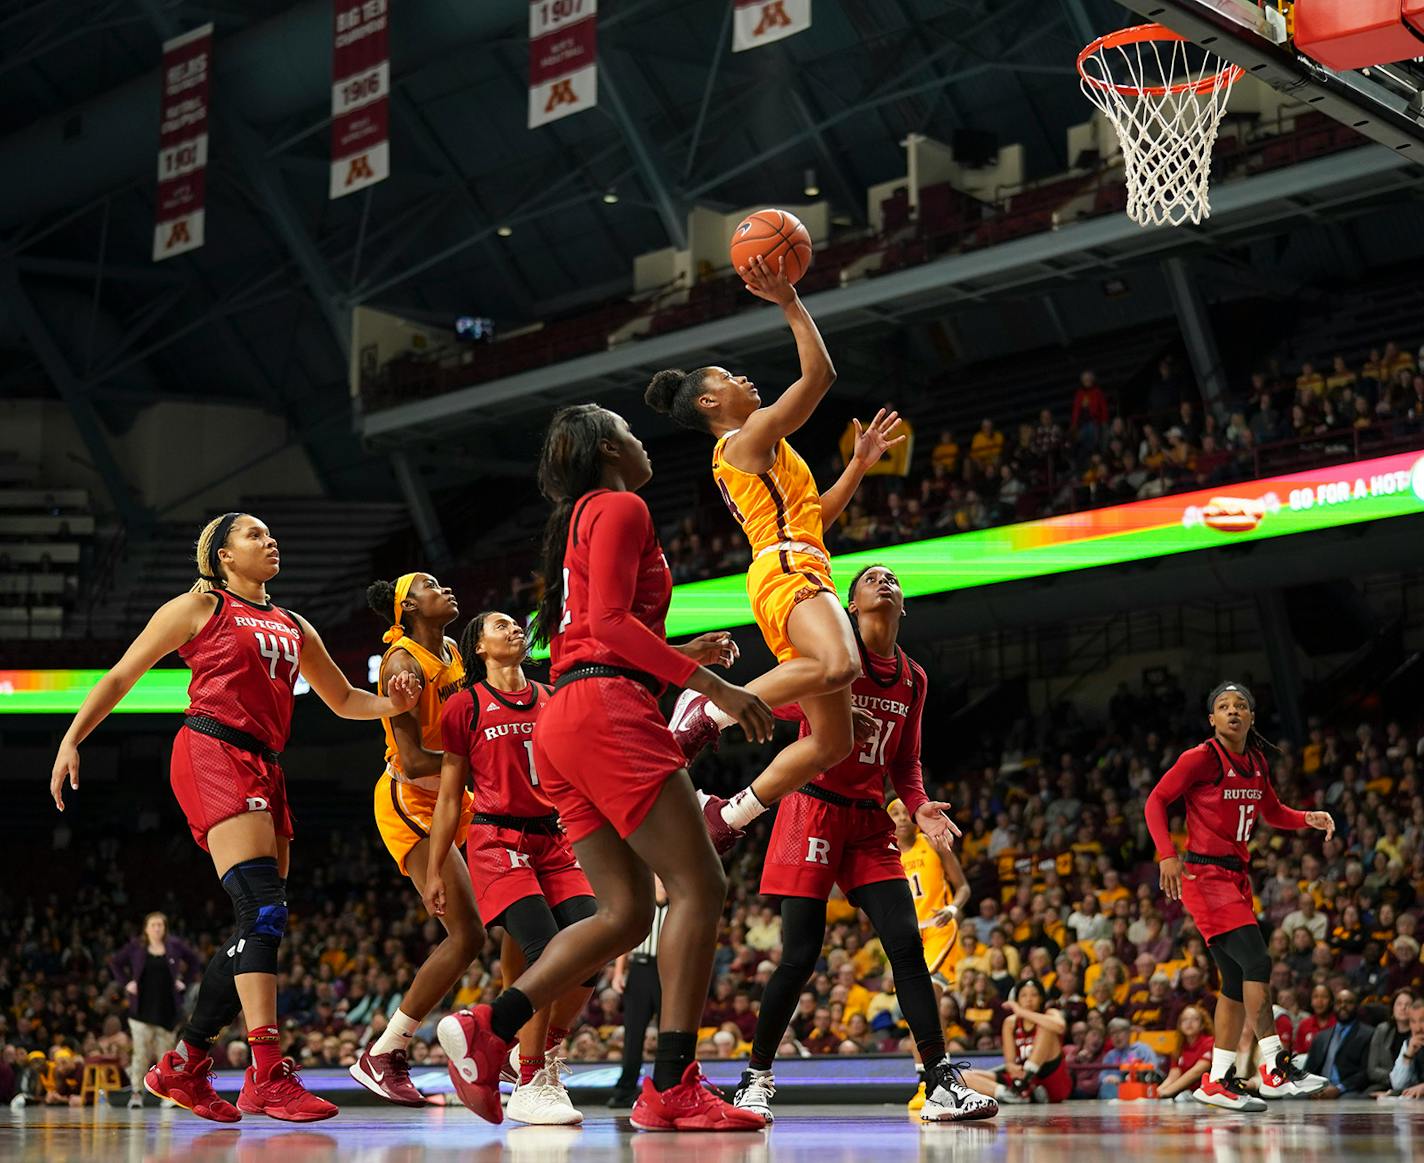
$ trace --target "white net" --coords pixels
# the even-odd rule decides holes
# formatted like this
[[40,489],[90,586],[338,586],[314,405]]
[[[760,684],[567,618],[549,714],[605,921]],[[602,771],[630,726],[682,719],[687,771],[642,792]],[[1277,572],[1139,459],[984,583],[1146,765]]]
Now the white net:
[[1145,26],[1100,39],[1078,59],[1082,90],[1110,120],[1120,140],[1126,174],[1128,216],[1142,226],[1197,224],[1210,214],[1209,183],[1213,148],[1232,87],[1242,70],[1160,26]]

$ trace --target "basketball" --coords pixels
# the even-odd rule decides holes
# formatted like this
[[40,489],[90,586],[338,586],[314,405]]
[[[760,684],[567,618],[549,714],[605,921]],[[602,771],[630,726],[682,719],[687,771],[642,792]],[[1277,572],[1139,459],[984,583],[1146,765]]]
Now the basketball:
[[812,242],[804,224],[793,214],[779,209],[767,209],[754,212],[742,221],[734,231],[730,246],[731,262],[736,270],[748,265],[760,254],[775,270],[778,260],[784,256],[786,276],[792,284],[796,284],[810,267],[813,253]]

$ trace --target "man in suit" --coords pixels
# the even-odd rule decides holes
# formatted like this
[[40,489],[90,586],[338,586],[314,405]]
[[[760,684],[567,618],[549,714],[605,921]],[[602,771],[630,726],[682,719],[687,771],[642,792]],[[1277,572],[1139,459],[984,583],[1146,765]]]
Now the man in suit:
[[1312,1041],[1306,1061],[1306,1071],[1326,1077],[1329,1084],[1314,1097],[1322,1099],[1363,1096],[1368,1086],[1368,1056],[1373,1027],[1360,1020],[1358,1013],[1358,997],[1353,991],[1346,989],[1337,994],[1335,1006],[1336,1024],[1324,1030]]

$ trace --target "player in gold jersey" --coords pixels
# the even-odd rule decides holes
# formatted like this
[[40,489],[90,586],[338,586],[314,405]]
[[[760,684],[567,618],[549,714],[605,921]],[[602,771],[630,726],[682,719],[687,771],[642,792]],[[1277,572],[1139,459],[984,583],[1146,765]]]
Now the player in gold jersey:
[[[930,971],[937,1007],[943,990],[952,986],[954,965],[961,956],[957,941],[959,918],[970,897],[970,887],[957,857],[949,848],[938,849],[923,833],[898,797],[887,804],[887,810],[894,822],[896,843],[911,891],[924,944],[926,964]],[[919,1089],[907,1106],[912,1111],[919,1110],[925,1102],[925,1088],[922,1080]],[[918,1071],[920,1059],[915,1051]]]
[[[753,295],[781,306],[796,342],[802,375],[773,403],[764,405],[754,383],[721,367],[660,371],[650,383],[644,399],[682,425],[714,435],[713,474],[724,501],[747,537],[754,557],[746,580],[753,615],[779,665],[746,686],[774,708],[798,703],[811,732],[780,751],[752,784],[727,802],[710,796],[703,805],[717,851],[726,852],[750,822],[785,795],[842,761],[854,746],[850,685],[861,673],[860,657],[853,631],[835,591],[822,533],[845,509],[868,468],[906,437],[891,437],[899,415],[883,411],[856,438],[854,456],[837,482],[822,495],[808,466],[786,440],[807,422],[837,376],[819,331],[779,264],[775,270],[760,257],[739,272]],[[676,705],[670,725],[690,763],[730,723],[724,713],[695,692],[685,692]]]
[[[441,710],[445,701],[462,687],[465,671],[457,645],[444,631],[460,612],[453,592],[427,572],[411,572],[392,582],[378,581],[368,588],[368,601],[377,614],[393,620],[383,639],[388,645],[379,671],[378,690],[383,692],[399,673],[412,674],[421,686],[417,705],[402,715],[382,720],[386,738],[385,769],[376,784],[374,806],[378,831],[401,872],[409,878],[418,894],[423,892],[428,862],[429,835],[438,793],[442,761]],[[470,821],[470,794],[466,792],[456,841],[445,854],[443,866],[450,901],[440,920],[447,934],[422,965],[384,1032],[368,1046],[349,1073],[364,1087],[388,1101],[407,1106],[425,1106],[426,1100],[410,1080],[408,1047],[416,1029],[465,972],[485,939],[467,872],[459,852]]]

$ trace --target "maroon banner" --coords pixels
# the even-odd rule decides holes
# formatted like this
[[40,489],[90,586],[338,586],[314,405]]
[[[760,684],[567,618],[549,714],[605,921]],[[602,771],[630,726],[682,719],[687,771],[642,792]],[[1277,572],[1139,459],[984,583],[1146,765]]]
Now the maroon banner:
[[530,70],[528,127],[533,128],[595,106],[597,102],[596,0],[530,0]]
[[389,109],[390,77],[388,49],[388,0],[364,0],[360,4],[334,0],[333,84],[332,89],[332,152],[329,198],[340,198],[389,177]]
[[213,24],[209,23],[164,43],[163,48],[161,112],[153,257],[156,262],[204,245],[205,193],[205,171],[208,149],[208,114]]

